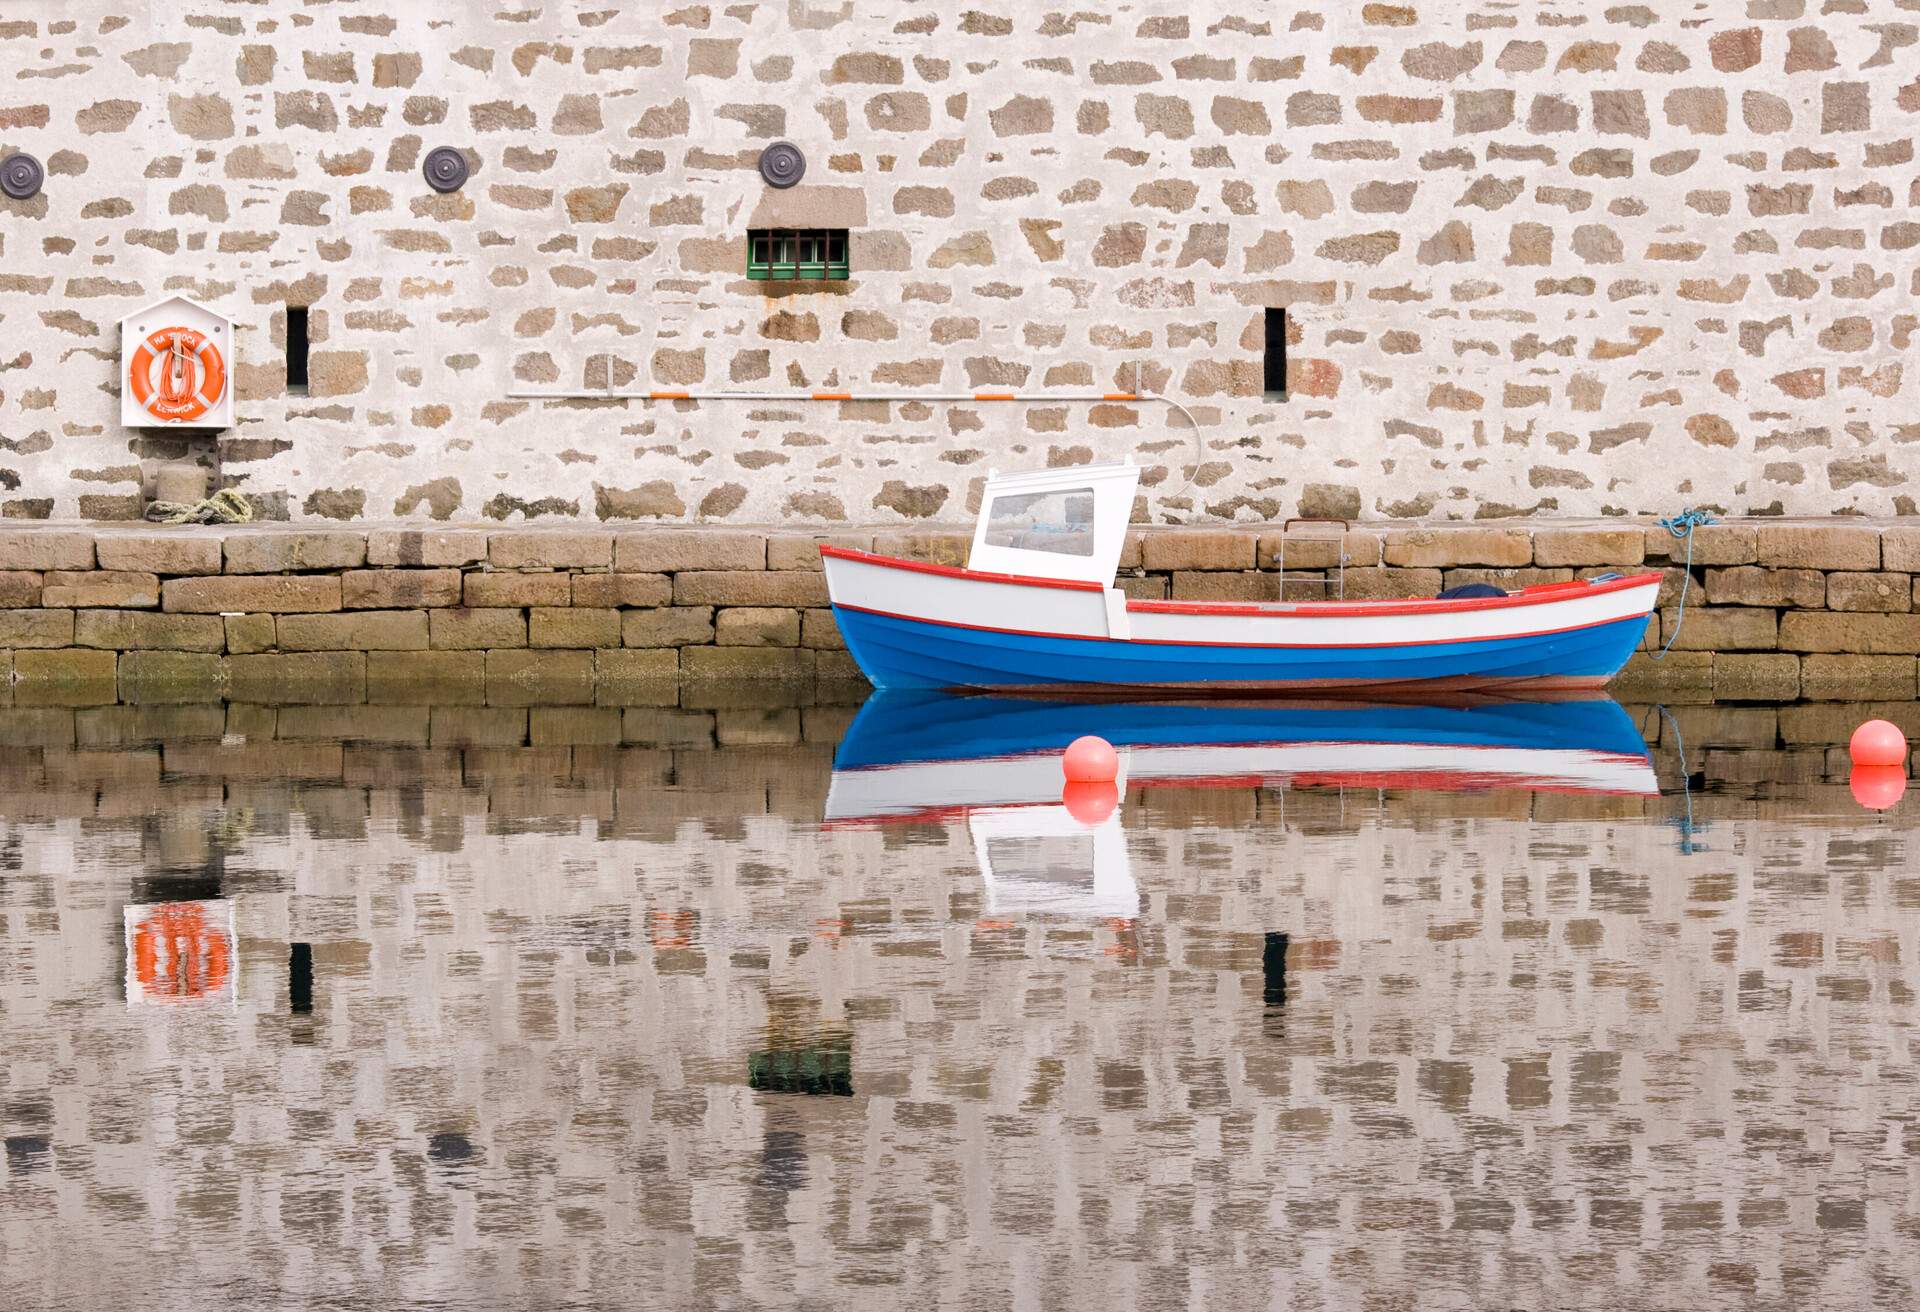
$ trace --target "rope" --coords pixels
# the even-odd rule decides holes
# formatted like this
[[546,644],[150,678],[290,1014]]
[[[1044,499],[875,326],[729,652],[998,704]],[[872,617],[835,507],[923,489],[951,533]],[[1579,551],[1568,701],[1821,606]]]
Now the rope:
[[1691,777],[1685,756],[1684,739],[1677,720],[1663,703],[1656,708],[1671,728],[1676,745],[1685,806],[1685,817],[1672,817],[1666,822],[1676,827],[1681,835],[1679,849],[1684,856],[1707,850],[1704,845],[1694,843],[1696,833],[1705,831],[1706,825],[1695,825],[1691,796]]
[[210,497],[194,503],[155,501],[146,506],[145,518],[150,521],[168,524],[246,523],[254,518],[252,507],[245,496],[231,489],[222,489]]
[[1717,517],[1707,511],[1686,507],[1677,515],[1661,518],[1657,522],[1675,538],[1685,540],[1687,547],[1682,591],[1680,596],[1674,629],[1658,653],[1649,658],[1655,661],[1663,660],[1676,640],[1684,621],[1687,600],[1690,589],[1694,531],[1697,527],[1719,523]]
[[170,339],[170,348],[162,360],[158,389],[162,402],[178,407],[191,401],[193,395],[194,361],[187,350],[182,334],[175,332]]

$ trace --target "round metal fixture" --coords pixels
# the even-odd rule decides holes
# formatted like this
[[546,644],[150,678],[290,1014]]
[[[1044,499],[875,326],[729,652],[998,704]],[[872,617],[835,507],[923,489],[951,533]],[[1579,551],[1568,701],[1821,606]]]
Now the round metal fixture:
[[39,160],[31,155],[17,152],[0,162],[0,190],[12,199],[21,200],[30,199],[40,191],[45,177],[44,169]]
[[457,148],[443,146],[434,149],[426,155],[423,170],[426,181],[436,192],[447,193],[458,191],[468,179],[470,171],[465,154]]
[[806,161],[798,147],[787,141],[779,141],[766,146],[759,159],[759,170],[765,181],[772,187],[785,189],[799,182],[805,173]]

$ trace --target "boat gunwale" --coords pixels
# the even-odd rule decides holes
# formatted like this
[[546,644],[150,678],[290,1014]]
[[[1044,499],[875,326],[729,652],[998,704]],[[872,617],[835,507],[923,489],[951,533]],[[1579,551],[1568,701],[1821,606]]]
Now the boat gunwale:
[[[1647,572],[1610,579],[1578,580],[1539,585],[1496,597],[1383,599],[1374,601],[1218,602],[1141,599],[1129,598],[1125,606],[1129,613],[1294,618],[1357,617],[1450,614],[1539,606],[1659,584],[1662,574]],[[1008,574],[899,558],[823,543],[818,549],[823,556],[858,563],[985,583],[1097,592],[1107,591],[1098,583]]]

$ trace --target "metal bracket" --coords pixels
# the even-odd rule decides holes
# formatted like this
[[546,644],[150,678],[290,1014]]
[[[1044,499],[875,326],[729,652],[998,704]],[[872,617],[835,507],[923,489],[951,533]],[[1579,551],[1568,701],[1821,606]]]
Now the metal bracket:
[[776,141],[765,148],[759,158],[759,171],[768,185],[782,189],[792,187],[803,178],[806,168],[805,157],[796,145],[786,141]]
[[458,191],[469,178],[470,168],[466,155],[458,148],[443,146],[432,150],[426,155],[423,167],[423,174],[429,186],[438,193],[450,193]]
[[27,200],[38,194],[44,182],[45,172],[41,162],[35,157],[23,152],[13,154],[0,163],[0,189],[6,196],[16,200]]

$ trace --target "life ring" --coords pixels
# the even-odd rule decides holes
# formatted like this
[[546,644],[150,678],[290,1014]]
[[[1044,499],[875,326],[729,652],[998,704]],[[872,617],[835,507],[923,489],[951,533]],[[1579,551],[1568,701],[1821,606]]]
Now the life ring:
[[218,406],[227,386],[225,362],[211,339],[190,328],[175,326],[156,330],[141,341],[128,367],[128,381],[138,405],[160,423],[190,424]]
[[148,908],[134,928],[132,947],[134,974],[147,1001],[166,1003],[188,1002],[215,996],[227,987],[233,977],[233,949],[225,927],[209,920],[201,904],[187,902],[162,904]]

